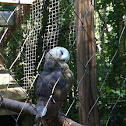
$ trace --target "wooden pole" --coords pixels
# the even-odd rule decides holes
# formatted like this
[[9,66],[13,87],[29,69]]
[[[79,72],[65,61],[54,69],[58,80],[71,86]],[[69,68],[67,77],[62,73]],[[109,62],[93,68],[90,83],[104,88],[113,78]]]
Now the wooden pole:
[[[97,103],[91,112],[89,112],[91,109],[96,100],[97,96],[96,79],[96,58],[95,54],[96,48],[94,33],[94,8],[91,4],[90,0],[75,0],[75,2],[76,12],[78,16],[76,16],[76,35],[78,36],[77,43],[77,73],[78,83],[80,83],[79,90],[79,120],[81,124],[91,126],[99,126],[98,111]],[[86,67],[85,66],[90,58],[92,58]],[[84,74],[86,74],[82,80],[83,81],[80,81]],[[92,0],[92,4],[95,2]],[[87,13],[88,11],[88,15]],[[85,20],[84,18],[85,16]]]

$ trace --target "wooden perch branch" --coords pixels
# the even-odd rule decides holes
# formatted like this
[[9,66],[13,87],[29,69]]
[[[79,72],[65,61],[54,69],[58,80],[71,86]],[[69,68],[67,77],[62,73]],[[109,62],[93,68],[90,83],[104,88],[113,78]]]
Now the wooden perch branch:
[[[16,112],[20,112],[22,109],[22,114],[26,114],[30,115],[35,116],[34,114],[34,110],[35,106],[34,104],[26,103],[27,102],[22,102],[18,101],[5,98],[0,97],[0,106],[1,104],[0,108],[5,109],[6,109]],[[57,117],[56,122],[59,124],[57,125],[63,126],[61,125],[68,126],[82,126],[82,125],[70,119],[59,113],[59,115]]]
[[18,101],[5,98],[1,98],[0,96],[0,101],[1,105],[0,108],[7,109],[12,111],[17,112],[19,113],[22,109],[23,107],[23,109],[22,113],[25,114],[34,115],[34,111],[35,105],[33,104],[22,102],[20,102]]
[[82,125],[70,119],[59,113],[58,117],[57,118],[58,124],[61,126],[82,126]]

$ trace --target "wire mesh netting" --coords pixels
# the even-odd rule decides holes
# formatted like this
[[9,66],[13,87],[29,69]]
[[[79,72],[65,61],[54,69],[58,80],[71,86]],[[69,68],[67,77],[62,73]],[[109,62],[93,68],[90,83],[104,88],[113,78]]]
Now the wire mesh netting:
[[[125,8],[126,2],[113,0],[108,2],[98,0],[94,2],[93,0],[47,0],[38,0],[30,5],[30,16],[28,16],[22,24],[20,29],[14,34],[13,31],[8,24],[9,19],[14,13],[16,11],[20,13],[19,7],[23,6],[19,4],[14,6],[14,9],[8,19],[4,18],[4,15],[0,14],[7,24],[6,28],[1,27],[0,52],[0,106],[3,106],[3,99],[6,98],[14,99],[24,101],[23,106],[19,112],[14,117],[14,113],[10,112],[9,108],[5,104],[6,112],[2,115],[10,115],[14,121],[14,125],[20,125],[19,123],[27,102],[31,102],[36,104],[36,99],[34,95],[34,88],[36,84],[36,80],[43,70],[44,58],[47,52],[54,47],[59,46],[67,48],[70,53],[70,60],[68,64],[74,75],[74,83],[71,91],[68,96],[66,103],[61,111],[67,116],[76,121],[78,121],[87,126],[99,125],[104,126],[124,126],[126,117],[125,116],[126,100],[125,102],[126,92],[125,86],[126,82],[125,74],[126,68],[126,64],[125,60],[126,56],[126,25]],[[8,37],[7,33],[8,29],[13,38],[4,40],[4,36]],[[60,78],[54,84],[52,91],[53,92]],[[46,105],[47,107],[52,97],[52,92]],[[30,104],[34,110],[34,105]],[[96,74],[96,68],[97,70],[97,77]]]

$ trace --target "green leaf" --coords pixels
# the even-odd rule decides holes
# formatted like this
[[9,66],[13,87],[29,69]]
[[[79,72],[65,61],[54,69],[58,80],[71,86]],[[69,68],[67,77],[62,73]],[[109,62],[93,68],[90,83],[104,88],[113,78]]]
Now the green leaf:
[[124,3],[123,2],[119,5],[124,6]]

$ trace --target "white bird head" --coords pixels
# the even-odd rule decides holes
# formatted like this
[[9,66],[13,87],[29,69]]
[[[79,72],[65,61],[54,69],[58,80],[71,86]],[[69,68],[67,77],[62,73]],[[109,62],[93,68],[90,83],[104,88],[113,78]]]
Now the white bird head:
[[55,58],[53,59],[58,59],[62,62],[68,62],[70,58],[70,55],[67,49],[63,47],[56,47],[52,49],[48,52],[47,53],[45,57],[45,61],[46,61],[51,57]]

